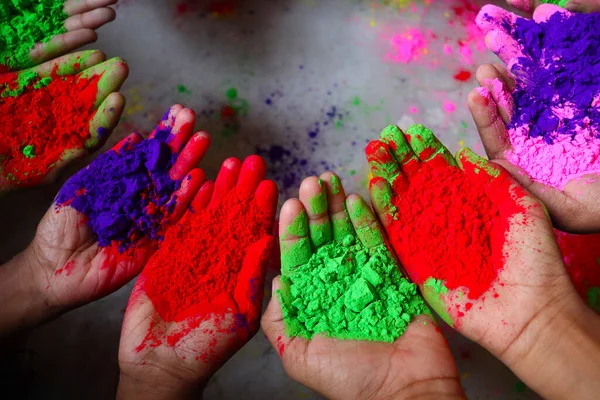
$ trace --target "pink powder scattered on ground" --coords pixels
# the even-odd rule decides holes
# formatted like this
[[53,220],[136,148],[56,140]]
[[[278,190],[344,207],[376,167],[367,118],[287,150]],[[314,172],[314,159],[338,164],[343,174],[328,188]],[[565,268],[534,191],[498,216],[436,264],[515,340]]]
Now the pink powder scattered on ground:
[[390,40],[390,47],[389,51],[386,55],[386,59],[396,63],[408,63],[412,61],[417,60],[428,52],[428,39],[431,35],[426,32],[424,33],[415,28],[411,28],[401,34],[393,34]]
[[562,190],[569,181],[590,174],[600,174],[600,141],[589,129],[576,131],[573,138],[567,135],[558,135],[552,144],[546,143],[543,137],[532,138],[528,137],[528,130],[525,126],[508,130],[513,149],[507,155],[509,161],[521,167],[534,180]]
[[416,106],[412,106],[409,108],[409,112],[413,114],[416,114],[418,112],[418,108]]
[[454,113],[456,110],[456,106],[453,102],[446,100],[445,100],[443,104],[443,108],[445,112],[450,113]]

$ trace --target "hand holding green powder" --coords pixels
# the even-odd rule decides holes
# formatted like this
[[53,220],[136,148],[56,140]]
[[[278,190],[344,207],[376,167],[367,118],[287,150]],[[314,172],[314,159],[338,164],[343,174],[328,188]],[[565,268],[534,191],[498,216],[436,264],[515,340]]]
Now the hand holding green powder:
[[[403,334],[415,316],[430,313],[415,285],[402,276],[397,263],[386,246],[384,237],[368,205],[358,196],[350,197],[347,204],[338,177],[331,174],[331,184],[326,187],[323,180],[309,181],[301,190],[301,199],[307,191],[317,191],[308,197],[308,207],[301,210],[290,225],[281,233],[282,253],[282,288],[279,293],[288,336],[310,339],[318,333],[341,339],[381,341],[392,342]],[[328,215],[328,196],[331,200],[334,212]],[[346,212],[346,203],[350,213]]]

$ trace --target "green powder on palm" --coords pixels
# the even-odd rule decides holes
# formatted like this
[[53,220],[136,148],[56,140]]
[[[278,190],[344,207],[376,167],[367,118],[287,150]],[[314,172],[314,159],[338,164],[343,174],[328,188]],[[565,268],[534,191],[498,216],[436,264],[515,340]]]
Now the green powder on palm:
[[65,32],[64,21],[68,18],[63,9],[63,0],[0,0],[0,71],[3,65],[13,70],[26,68],[32,66],[32,61],[29,53],[36,43],[47,42],[57,35]]
[[430,313],[424,301],[418,293],[416,285],[411,283],[401,275],[397,264],[384,245],[368,250],[352,235],[348,235],[341,241],[328,243],[318,248],[307,263],[286,272],[282,276],[282,288],[279,292],[288,336],[298,336],[308,339],[319,333],[332,337],[343,339],[393,342],[404,333],[415,316]]

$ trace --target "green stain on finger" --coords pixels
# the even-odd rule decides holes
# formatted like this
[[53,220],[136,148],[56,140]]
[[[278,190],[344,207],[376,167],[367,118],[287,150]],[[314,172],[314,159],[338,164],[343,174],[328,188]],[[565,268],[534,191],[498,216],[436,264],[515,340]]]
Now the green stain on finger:
[[355,235],[354,229],[352,225],[351,221],[346,212],[345,211],[343,216],[336,216],[332,217],[332,226],[333,240],[340,241],[344,238],[349,235]]
[[287,239],[291,237],[305,237],[308,233],[308,219],[305,211],[303,209],[300,214],[298,214],[288,226],[285,233],[282,233],[281,238],[283,239]]
[[[495,178],[499,177],[501,171],[493,166],[490,162],[474,153],[470,148],[466,147],[459,150],[457,154],[456,159],[468,161],[474,167],[474,172],[478,174],[482,170],[491,177]],[[463,167],[464,170],[464,164]]]
[[331,180],[331,187],[333,195],[336,195],[340,193],[341,191],[342,186],[341,181],[337,175],[332,175]]
[[429,304],[444,321],[449,325],[453,327],[454,326],[454,322],[447,309],[446,303],[442,297],[449,291],[440,281],[430,276],[425,282],[423,286],[423,294]]
[[327,198],[323,180],[319,178],[318,183],[320,187],[320,192],[314,196],[309,199],[310,208],[312,214],[319,215],[326,213],[328,208],[327,202]]
[[282,273],[287,274],[292,273],[296,267],[305,263],[311,258],[312,251],[309,239],[306,236],[290,243],[281,242],[281,259]]
[[429,161],[439,155],[443,157],[446,162],[450,165],[456,165],[456,162],[454,158],[436,137],[431,130],[420,124],[410,125],[406,132],[409,138],[410,144],[413,150],[422,161]]
[[387,144],[391,149],[394,153],[395,158],[399,163],[404,164],[414,157],[413,151],[409,144],[406,140],[401,130],[397,126],[393,125],[389,125],[382,131],[380,136],[383,142]]
[[355,229],[357,235],[367,248],[372,248],[378,246],[386,242],[383,233],[379,227],[370,208],[364,200],[360,199],[359,201],[355,201],[350,208],[351,219],[355,222]]
[[35,150],[33,145],[26,145],[22,150],[22,154],[27,158],[34,158],[35,156]]
[[430,277],[424,284],[425,287],[429,287],[432,288],[435,293],[440,294],[447,294],[448,290],[444,283],[444,281]]

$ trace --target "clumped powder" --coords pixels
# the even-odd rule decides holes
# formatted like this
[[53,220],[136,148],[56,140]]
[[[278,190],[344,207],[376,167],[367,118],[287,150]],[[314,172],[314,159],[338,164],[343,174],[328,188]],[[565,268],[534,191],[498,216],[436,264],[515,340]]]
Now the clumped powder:
[[[596,72],[600,63],[600,29],[600,14],[573,14],[565,11],[552,14],[546,21],[538,23],[532,20],[516,17],[493,8],[485,7],[478,18],[481,27],[497,24],[512,37],[521,53],[509,65],[517,83],[512,95],[514,102],[514,114],[508,126],[513,149],[508,155],[509,160],[522,168],[536,181],[561,189],[569,182],[584,175],[600,173],[600,76]],[[499,47],[508,46],[508,43],[498,43]]]
[[[161,344],[176,345],[178,341],[202,322],[212,317],[222,322],[224,314],[232,314],[235,318],[235,326],[215,326],[213,333],[222,331],[229,332],[237,330],[247,332],[250,326],[257,326],[262,304],[262,283],[265,269],[272,251],[274,214],[270,204],[276,203],[277,189],[275,184],[267,181],[266,190],[258,189],[256,197],[236,188],[229,191],[216,203],[203,210],[189,210],[177,224],[169,228],[162,243],[143,271],[145,291],[163,321],[170,322],[182,322],[182,326],[164,339],[152,326],[138,351],[148,346],[157,346]],[[203,358],[212,351],[206,348],[207,353],[199,356]]]
[[172,193],[179,188],[180,182],[172,180],[169,176],[169,172],[178,155],[172,153],[167,141],[172,129],[161,124],[153,138],[144,140],[137,144],[127,143],[118,151],[110,150],[97,158],[89,165],[70,178],[57,195],[56,204],[58,210],[68,205],[87,216],[87,223],[96,235],[99,245],[103,247],[115,245],[121,253],[128,249],[142,239],[160,240],[164,232],[165,220],[173,209],[176,200]]
[[384,245],[368,251],[353,235],[348,235],[341,241],[327,243],[316,250],[308,262],[282,275],[282,288],[279,292],[288,336],[299,336],[310,340],[315,334],[322,333],[339,339],[381,341],[392,342],[403,334],[414,317],[421,314],[429,314],[429,310],[418,293],[416,285],[402,277],[397,264],[392,258]]
[[57,35],[65,32],[64,23],[68,16],[63,10],[64,1],[58,0],[3,0],[0,4],[0,72],[7,69],[23,69],[31,66],[30,51],[36,43],[47,42]]
[[0,113],[2,120],[0,127],[0,164],[3,178],[9,185],[28,186],[39,184],[59,161],[63,159],[67,151],[85,148],[85,143],[90,137],[90,122],[95,113],[94,106],[97,95],[97,88],[100,75],[84,78],[73,76],[62,77],[56,76],[40,78],[36,73],[30,71],[18,74],[10,73],[0,75]]

